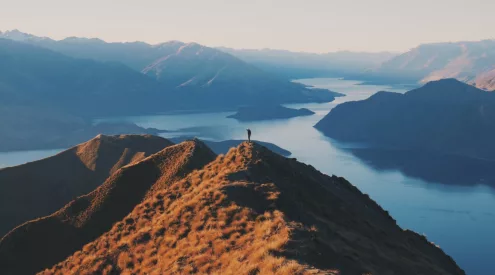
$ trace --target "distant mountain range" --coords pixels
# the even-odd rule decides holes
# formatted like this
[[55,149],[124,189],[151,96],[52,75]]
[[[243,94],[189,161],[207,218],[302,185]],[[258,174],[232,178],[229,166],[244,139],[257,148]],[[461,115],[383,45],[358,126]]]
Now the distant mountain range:
[[[11,231],[0,240],[0,274],[7,274],[113,274],[129,273],[142,274],[166,274],[171,273],[232,274],[241,270],[248,274],[436,274],[462,275],[466,273],[450,257],[423,236],[399,227],[394,219],[375,202],[343,178],[324,175],[310,166],[279,155],[256,143],[243,142],[223,155],[217,156],[200,140],[191,140],[169,146],[150,156],[131,154],[144,157],[130,161],[124,166],[118,165],[103,183],[87,194],[78,197],[51,214],[25,223]],[[79,147],[77,153],[84,162],[94,159],[94,146]],[[60,156],[54,156],[52,166],[45,165],[46,173],[67,164]],[[127,137],[143,149],[150,140],[135,137]],[[89,161],[89,169],[100,163]],[[104,150],[108,143],[102,143],[99,150]],[[21,195],[26,190],[13,190]],[[24,164],[19,170],[28,169]]]
[[[368,53],[343,51],[320,54],[269,49],[236,49],[221,47],[214,49],[192,43],[187,44],[177,41],[172,41],[155,45],[151,45],[141,42],[117,43],[107,43],[102,40],[72,37],[57,41],[44,37],[39,37],[15,30],[0,33],[0,37],[38,45],[74,57],[116,62],[120,62],[138,71],[144,71],[155,77],[162,80],[175,87],[182,85],[192,87],[210,87],[215,81],[221,82],[222,77],[232,78],[225,76],[224,67],[232,69],[227,61],[234,57],[258,68],[271,75],[288,79],[318,77],[342,77],[383,84],[423,84],[429,81],[447,78],[454,78],[486,90],[495,90],[495,40],[487,40],[475,42],[462,42],[423,44],[407,52],[400,54],[389,52]],[[190,68],[198,68],[203,59],[211,59],[211,67],[201,66],[202,70],[196,71]],[[245,68],[249,75],[253,74],[252,69]],[[175,68],[173,64],[180,64],[179,68]],[[197,54],[197,58],[188,58]],[[237,72],[245,69],[236,68]],[[224,56],[221,52],[229,54]],[[184,58],[189,60],[184,63]]]
[[495,89],[495,40],[483,40],[485,41],[473,42],[439,43],[421,45],[407,52],[397,56],[385,62],[375,70],[371,70],[358,77],[372,82],[387,83],[425,83],[436,80],[448,78],[455,78],[466,83],[474,85],[479,88],[491,91]]
[[454,79],[446,79],[430,82],[422,87],[403,94],[387,92],[380,92],[363,101],[349,102],[341,104],[332,109],[315,127],[327,135],[338,140],[354,142],[363,142],[387,148],[402,148],[418,150],[424,150],[486,159],[495,160],[495,93],[484,91]]
[[319,54],[315,53],[293,52],[284,50],[264,49],[236,49],[221,47],[220,50],[231,54],[244,61],[254,65],[264,70],[290,79],[320,77],[343,77],[360,73],[366,70],[372,69],[377,67],[384,62],[398,55],[397,53],[387,52],[370,53],[362,52],[352,52],[346,51],[325,53]]
[[[141,42],[129,43],[107,43],[99,39],[69,38],[60,41],[29,35],[16,30],[0,33],[0,150],[32,149],[73,145],[95,134],[96,129],[90,122],[96,117],[151,114],[179,110],[226,110],[248,105],[318,102],[331,102],[338,94],[327,90],[313,89],[264,71],[229,54],[194,43],[170,42],[157,45],[149,45]],[[105,125],[110,127],[103,132],[115,134],[126,133],[123,129],[131,129],[130,133],[153,133],[133,125]],[[66,137],[71,142],[63,142]]]
[[[129,75],[119,74],[114,70],[105,69],[106,73],[114,73],[122,78],[122,82],[111,82],[125,87],[123,88],[113,88],[112,91],[128,90],[134,87],[142,98],[148,98],[148,103],[153,104],[158,102],[165,104],[161,111],[173,108],[177,109],[235,107],[248,103],[263,102],[282,103],[295,102],[327,102],[335,99],[330,91],[310,90],[300,84],[294,83],[262,70],[231,55],[216,49],[207,47],[194,43],[185,43],[174,41],[154,45],[150,45],[142,42],[122,43],[107,43],[99,39],[92,39],[71,37],[58,41],[48,38],[38,37],[15,30],[0,34],[0,37],[41,47],[75,58],[91,59],[100,62],[120,63],[142,74]],[[161,95],[166,94],[160,98],[152,98],[157,92]],[[136,104],[140,102],[133,99],[127,101]],[[148,75],[148,84],[144,80],[136,78],[146,78]],[[151,97],[142,93],[152,93]],[[143,87],[146,83],[150,87]],[[168,100],[174,104],[167,104]]]
[[[144,70],[148,71],[152,67],[157,68],[177,61],[190,54],[200,53],[197,59],[212,58],[217,64],[229,59],[233,56],[245,62],[253,65],[265,71],[281,77],[290,79],[323,76],[335,76],[342,77],[349,73],[359,73],[367,69],[374,68],[397,55],[397,53],[385,52],[374,53],[342,51],[321,54],[269,49],[233,49],[224,47],[210,48],[194,43],[185,43],[178,41],[173,41],[152,45],[143,42],[109,43],[97,38],[85,38],[71,37],[58,41],[45,37],[39,37],[16,30],[0,33],[0,37],[28,43],[43,47],[74,57],[116,62],[120,62],[138,71]],[[219,70],[228,64],[224,63],[216,69],[214,73],[206,74],[207,70],[200,74],[198,79],[192,81],[187,84],[202,83],[200,79],[207,76],[210,81]],[[183,84],[193,78],[186,75],[173,84]],[[196,60],[190,58],[189,62]],[[219,51],[229,54],[221,54]]]
[[87,59],[77,59],[39,47],[28,44],[0,38],[0,107],[7,106],[19,106],[32,107],[38,109],[52,109],[68,113],[73,115],[89,117],[93,116],[140,113],[158,111],[161,105],[156,100],[161,99],[161,104],[167,102],[166,97],[156,81],[119,63],[99,62]]

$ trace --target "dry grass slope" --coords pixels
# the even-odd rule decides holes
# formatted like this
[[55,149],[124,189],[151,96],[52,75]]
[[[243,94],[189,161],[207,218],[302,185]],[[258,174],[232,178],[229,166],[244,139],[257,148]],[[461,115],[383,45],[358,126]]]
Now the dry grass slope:
[[0,169],[0,216],[3,220],[0,224],[0,238],[16,226],[33,219],[51,214],[78,196],[85,194],[93,190],[101,184],[112,174],[121,167],[138,161],[173,144],[164,138],[145,135],[133,135],[107,136],[99,135],[93,139],[51,157],[41,160],[10,168]]
[[256,144],[244,143],[224,156],[220,156],[201,170],[196,170],[185,177],[155,191],[106,233],[94,241],[89,243],[64,261],[40,274],[412,274],[465,274],[451,258],[418,234],[400,229],[393,219],[374,202],[342,178],[325,176],[312,167],[280,156]]
[[102,185],[92,192],[76,199],[52,215],[23,224],[5,236],[0,242],[0,274],[33,274],[62,260],[86,244],[110,229],[114,223],[126,216],[135,206],[158,190],[164,188],[171,182],[179,180],[195,169],[199,169],[214,159],[216,155],[201,142],[189,141],[176,145],[170,146],[155,154],[141,161],[125,166],[117,171],[105,181]]

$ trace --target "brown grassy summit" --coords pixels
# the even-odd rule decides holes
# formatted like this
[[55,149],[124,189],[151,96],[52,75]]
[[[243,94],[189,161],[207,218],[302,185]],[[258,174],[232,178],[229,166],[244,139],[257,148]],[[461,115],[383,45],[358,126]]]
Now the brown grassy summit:
[[121,167],[140,160],[173,144],[167,140],[159,137],[147,135],[133,135],[107,136],[99,135],[93,139],[48,158],[14,167],[0,169],[0,216],[2,220],[0,224],[0,237],[16,226],[29,220],[39,217],[49,215],[76,197],[88,193],[104,182],[106,178]]
[[[261,146],[251,143],[243,143],[203,168],[192,172],[184,178],[167,185],[152,193],[106,233],[86,245],[64,261],[41,273],[45,274],[298,274],[465,274],[454,261],[441,250],[416,233],[402,230],[390,216],[373,201],[342,178],[326,176],[310,166],[280,156]],[[141,178],[137,177],[128,181],[139,182]]]
[[187,141],[177,145],[170,146],[155,154],[138,162],[123,167],[109,177],[102,185],[92,192],[76,199],[52,215],[26,223],[18,227],[5,236],[0,242],[0,274],[30,274],[52,265],[64,259],[87,243],[93,240],[110,229],[115,222],[119,221],[132,211],[134,207],[147,198],[151,197],[159,190],[167,188],[167,185],[184,177],[195,169],[199,169],[215,159],[216,155],[200,141]]

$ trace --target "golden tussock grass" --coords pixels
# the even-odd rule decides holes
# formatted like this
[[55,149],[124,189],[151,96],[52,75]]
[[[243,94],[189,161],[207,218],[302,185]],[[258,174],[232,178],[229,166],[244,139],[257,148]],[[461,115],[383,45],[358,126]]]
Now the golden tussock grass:
[[[258,214],[248,207],[243,207],[228,199],[225,193],[220,190],[222,186],[232,182],[226,177],[234,172],[245,170],[250,156],[240,156],[231,150],[226,156],[219,156],[216,161],[199,171],[195,171],[184,179],[174,183],[137,206],[123,221],[116,223],[111,230],[70,257],[65,261],[42,273],[47,274],[62,274],[68,271],[80,274],[119,272],[125,274],[287,274],[303,273],[308,267],[295,261],[274,255],[274,251],[282,251],[284,245],[290,240],[291,229],[282,212],[275,210]],[[277,194],[270,194],[269,199],[274,199]]]
[[[245,274],[397,274],[465,274],[443,252],[413,233],[404,231],[398,227],[393,219],[374,202],[342,178],[325,176],[312,167],[280,156],[252,143],[244,143],[199,170],[195,170],[182,178],[168,177],[125,217],[104,234],[62,262],[46,270],[42,274]],[[167,165],[178,165],[174,162]]]

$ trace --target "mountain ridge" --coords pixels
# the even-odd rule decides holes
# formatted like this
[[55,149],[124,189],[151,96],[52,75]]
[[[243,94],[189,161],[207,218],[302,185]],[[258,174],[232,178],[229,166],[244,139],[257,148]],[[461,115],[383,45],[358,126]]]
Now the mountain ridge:
[[[146,99],[164,97],[159,92],[161,87],[148,77],[134,71],[119,63],[103,63],[87,59],[75,59],[51,50],[12,40],[0,38],[0,86],[4,87],[0,92],[2,106],[17,106],[43,109],[50,108],[74,115],[87,116],[108,115],[125,112],[143,112],[148,109],[155,110],[160,107]],[[114,97],[117,93],[121,97]]]
[[381,274],[389,272],[404,274],[464,274],[451,258],[447,256],[437,247],[418,234],[400,229],[392,218],[378,205],[342,178],[323,175],[310,166],[280,156],[256,144],[245,142],[199,170],[176,182],[139,205],[122,221],[115,224],[112,229],[59,264],[40,274],[62,274],[66,272],[206,273],[228,273],[243,270],[245,274],[297,273],[308,274],[337,274],[341,273],[360,274],[370,273]]
[[[379,274],[391,273],[404,274],[466,274],[443,251],[416,233],[402,230],[385,210],[343,178],[324,175],[311,166],[281,156],[255,143],[244,142],[227,153],[210,159],[211,153],[205,145],[196,141],[188,141],[165,149],[139,162],[122,168],[94,192],[100,193],[115,178],[127,183],[112,185],[150,190],[149,195],[129,203],[124,216],[119,215],[98,231],[84,246],[58,255],[62,262],[55,264],[56,259],[44,261],[58,251],[53,243],[53,236],[42,235],[51,232],[58,239],[69,234],[57,234],[53,224],[45,225],[43,231],[35,228],[51,220],[53,216],[30,222],[16,229],[0,241],[0,248],[2,273],[9,275],[13,267],[24,268],[33,262],[40,261],[36,268],[49,267],[39,274],[142,273],[208,273],[279,274],[364,274],[368,273]],[[178,177],[165,180],[164,184],[154,185],[159,176],[141,169],[143,165],[165,171],[179,167],[181,162],[167,156],[174,150],[180,155],[196,159],[198,169],[190,169]],[[88,197],[100,198],[86,194],[53,215],[61,215],[63,223],[84,226],[86,218],[95,219],[93,225],[100,224],[96,214],[78,216],[87,209],[100,209],[76,202]],[[204,149],[207,157],[187,153],[191,142]],[[119,209],[118,203],[105,200],[110,208]],[[52,253],[44,253],[45,247],[50,247]],[[123,192],[129,196],[136,196],[131,192]],[[24,249],[30,245],[37,249]],[[151,184],[142,184],[142,179]]]
[[0,169],[0,212],[3,218],[0,228],[0,237],[16,226],[34,218],[47,215],[66,204],[75,197],[85,194],[94,189],[102,183],[114,172],[125,165],[138,161],[172,144],[163,138],[146,135],[140,136],[136,135],[106,136],[100,135],[91,140],[64,151],[54,156],[22,165]]
[[491,160],[495,159],[495,148],[491,141],[495,136],[495,94],[477,88],[454,79],[445,79],[429,82],[422,87],[402,94],[386,92],[380,92],[363,101],[350,102],[339,105],[314,126],[326,135],[339,140],[353,142],[363,142],[375,147],[423,150],[446,154],[450,154]]
[[[51,215],[22,224],[11,231],[0,240],[0,249],[2,273],[12,273],[31,274],[58,262],[111,228],[114,222],[118,221],[128,214],[141,200],[151,196],[169,182],[175,181],[191,171],[199,168],[215,158],[215,154],[201,142],[195,140],[169,146],[158,152],[148,157],[123,166],[110,175],[107,180],[93,191],[77,198],[56,212]],[[50,253],[44,255],[43,251],[45,246],[50,246]],[[132,183],[139,178],[140,184]],[[30,265],[25,265],[24,261],[28,261]]]
[[[261,102],[276,104],[288,103],[331,102],[339,95],[328,90],[312,89],[265,72],[230,55],[195,43],[185,44],[178,42],[163,43],[153,47],[143,43],[108,43],[98,40],[72,38],[61,42],[19,33],[0,35],[0,150],[32,149],[37,147],[58,148],[74,144],[67,140],[84,140],[99,130],[91,123],[94,118],[119,116],[146,115],[182,110],[230,110],[248,104],[257,104]],[[153,133],[152,129],[140,129],[136,125],[127,127],[130,133]],[[150,64],[154,65],[145,70],[145,75],[141,71]],[[6,39],[1,36],[19,40]]]
[[[260,100],[283,103],[330,102],[336,97],[331,92],[324,90],[311,90],[306,87],[262,70],[230,54],[195,43],[184,43],[175,41],[153,45],[140,42],[124,43],[107,43],[102,40],[71,38],[63,40],[42,39],[32,35],[16,32],[16,35],[4,34],[0,36],[19,43],[25,43],[37,47],[50,50],[51,56],[55,52],[65,55],[66,60],[70,58],[75,58],[74,62],[83,62],[79,59],[91,60],[105,64],[122,64],[140,74],[132,74],[128,72],[119,81],[115,80],[110,83],[117,85],[122,81],[126,82],[121,89],[126,90],[133,88],[134,92],[127,92],[126,96],[131,96],[138,92],[147,93],[146,97],[141,96],[131,100],[135,104],[142,103],[149,109],[158,111],[189,108],[212,107],[240,106],[250,102],[254,103]],[[159,106],[155,106],[157,102],[165,102],[167,106]],[[94,93],[93,89],[99,88],[90,86],[86,89]],[[96,94],[103,95],[108,91],[100,90]],[[137,107],[126,106],[129,111]],[[141,78],[138,86],[134,83]],[[16,46],[26,48],[21,44]],[[118,86],[111,90],[118,90]],[[155,99],[146,101],[146,98]]]

